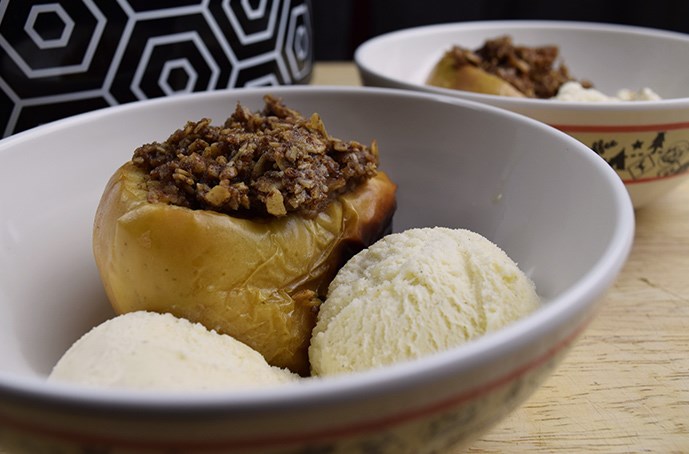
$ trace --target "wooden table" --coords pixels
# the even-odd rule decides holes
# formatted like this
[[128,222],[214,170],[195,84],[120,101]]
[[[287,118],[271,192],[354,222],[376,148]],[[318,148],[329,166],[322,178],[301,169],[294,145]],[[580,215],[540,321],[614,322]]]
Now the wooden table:
[[[526,403],[469,449],[470,453],[552,452],[577,453],[603,452],[608,453],[689,453],[689,181],[650,206],[637,210],[635,242],[630,257],[615,285],[608,293],[601,312],[554,374]],[[316,63],[312,83],[324,85],[360,85],[360,80],[353,63]]]

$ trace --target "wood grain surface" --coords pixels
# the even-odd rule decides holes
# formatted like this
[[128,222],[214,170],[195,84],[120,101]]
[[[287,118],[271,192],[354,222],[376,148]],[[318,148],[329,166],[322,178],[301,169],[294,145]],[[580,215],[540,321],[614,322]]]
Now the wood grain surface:
[[[630,257],[616,283],[608,293],[601,311],[553,376],[521,407],[464,452],[475,453],[642,453],[689,453],[689,180],[654,203],[637,211],[635,241]],[[360,80],[352,62],[329,62],[315,64],[312,84],[329,85],[360,85]]]

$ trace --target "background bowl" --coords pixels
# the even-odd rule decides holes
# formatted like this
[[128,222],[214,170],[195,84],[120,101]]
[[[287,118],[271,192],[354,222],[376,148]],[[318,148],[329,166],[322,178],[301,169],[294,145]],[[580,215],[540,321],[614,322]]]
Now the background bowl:
[[148,2],[129,1],[85,2],[54,1],[46,3],[6,0],[0,3],[0,137],[74,114],[123,103],[183,93],[238,87],[306,83],[310,78],[313,59],[311,8],[309,0],[276,1]]
[[[684,62],[689,61],[689,35],[629,26],[551,21],[480,21],[422,27],[391,33],[374,38],[360,46],[355,53],[355,60],[364,84],[372,86],[404,88],[448,95],[481,102],[524,114],[553,126],[571,135],[590,147],[609,163],[624,182],[636,208],[642,207],[676,186],[689,175],[689,76]],[[446,50],[454,44],[475,50],[488,39],[510,34],[516,44],[529,46],[558,45],[561,56],[575,78],[591,80],[599,90],[612,96],[621,88],[637,89],[648,86],[660,94],[663,100],[628,103],[575,103],[550,100],[510,98],[428,86],[425,82],[432,68]]]
[[[567,135],[526,117],[468,101],[407,91],[358,88],[285,87],[270,89],[248,89],[163,98],[87,113],[17,134],[0,142],[0,214],[0,433],[4,442],[18,452],[63,448],[204,452],[363,452],[424,453],[471,441],[526,399],[554,368],[593,317],[604,292],[613,283],[632,245],[634,212],[621,180],[593,151]],[[254,110],[262,106],[262,96],[270,91],[306,115],[319,111],[330,134],[367,143],[375,138],[379,143],[383,168],[399,186],[395,230],[426,226],[464,227],[479,232],[501,246],[535,282],[544,306],[524,319],[466,345],[425,358],[368,372],[257,391],[168,394],[85,389],[44,380],[61,354],[88,329],[113,315],[102,289],[91,252],[91,231],[95,208],[108,178],[140,144],[163,139],[190,119],[209,117],[220,123],[233,111],[238,100]]]

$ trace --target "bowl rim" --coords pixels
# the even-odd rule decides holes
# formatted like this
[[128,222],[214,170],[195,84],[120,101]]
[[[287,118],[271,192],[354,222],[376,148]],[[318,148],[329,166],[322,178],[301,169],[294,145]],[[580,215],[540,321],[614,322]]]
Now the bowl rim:
[[[485,364],[507,347],[515,348],[534,341],[546,327],[564,325],[567,320],[598,300],[612,284],[621,270],[631,249],[634,233],[634,212],[627,192],[622,182],[611,168],[589,148],[564,133],[528,117],[499,108],[454,97],[404,90],[384,88],[333,86],[292,86],[233,89],[187,94],[128,103],[76,115],[30,129],[0,140],[0,154],[9,152],[36,135],[48,135],[84,121],[106,118],[115,113],[150,107],[168,107],[184,103],[188,99],[273,94],[281,95],[305,93],[337,94],[351,96],[401,97],[414,101],[451,104],[461,108],[482,111],[509,118],[529,127],[543,130],[546,134],[558,136],[571,151],[580,153],[610,186],[615,202],[613,208],[617,222],[612,239],[590,270],[574,284],[530,315],[502,329],[459,347],[408,362],[346,376],[310,379],[305,383],[255,390],[226,390],[191,393],[144,392],[131,390],[91,389],[68,384],[48,382],[44,378],[19,376],[0,371],[0,397],[7,402],[38,405],[48,408],[63,408],[143,415],[196,414],[221,414],[282,410],[296,406],[304,408],[369,396],[379,393],[386,394],[415,387],[429,380],[452,376],[461,367]],[[581,326],[573,327],[568,342],[572,341],[589,321],[585,321]]]
[[576,101],[565,101],[550,99],[517,98],[436,87],[409,81],[401,78],[389,76],[376,67],[369,55],[380,47],[396,43],[397,39],[452,31],[477,30],[497,28],[504,34],[517,29],[564,29],[584,32],[591,31],[603,31],[621,34],[638,35],[685,42],[689,46],[689,34],[640,26],[599,22],[555,20],[519,20],[483,20],[460,22],[451,22],[406,28],[382,34],[369,39],[359,45],[354,51],[354,62],[360,72],[380,79],[391,85],[417,91],[422,91],[497,105],[509,108],[554,109],[572,111],[584,111],[591,110],[616,112],[633,110],[641,112],[647,111],[670,110],[687,106],[689,102],[689,93],[684,97],[677,97],[658,100],[644,100],[631,102],[607,101],[598,102]]

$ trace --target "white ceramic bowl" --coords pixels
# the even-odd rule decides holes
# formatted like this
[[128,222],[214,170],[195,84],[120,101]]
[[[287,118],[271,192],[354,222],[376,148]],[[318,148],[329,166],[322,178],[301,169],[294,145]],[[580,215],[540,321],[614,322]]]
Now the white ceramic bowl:
[[[0,439],[15,452],[47,452],[48,448],[160,452],[368,452],[421,453],[468,441],[482,433],[529,396],[558,363],[591,320],[602,297],[622,267],[632,243],[634,221],[632,205],[621,181],[604,161],[577,140],[531,119],[487,106],[456,99],[406,91],[358,88],[284,87],[186,95],[119,106],[66,119],[0,141],[0,307]],[[45,381],[53,365],[74,340],[96,324],[113,315],[100,284],[91,251],[91,231],[94,212],[107,179],[139,144],[165,138],[187,120],[208,116],[221,123],[240,101],[255,110],[267,91],[283,97],[286,103],[306,114],[319,111],[331,135],[367,142],[378,139],[383,167],[400,186],[395,230],[433,225],[470,228],[496,242],[534,279],[544,306],[519,322],[464,346],[415,361],[360,374],[259,391],[166,394],[86,389]]]
[[[636,208],[640,208],[675,187],[689,175],[689,74],[686,70],[686,63],[689,59],[689,36],[678,33],[618,25],[549,21],[481,21],[438,25],[410,29],[379,36],[361,45],[355,53],[355,60],[364,84],[371,86],[403,88],[448,95],[489,104],[527,115],[568,133],[592,148],[614,168],[625,183]],[[488,39],[509,34],[516,44],[531,46],[557,45],[565,62],[575,77],[592,81],[598,89],[613,96],[621,88],[637,89],[651,86],[664,100],[627,103],[576,103],[547,100],[510,98],[428,86],[425,82],[432,68],[446,50],[454,44],[475,50]]]

